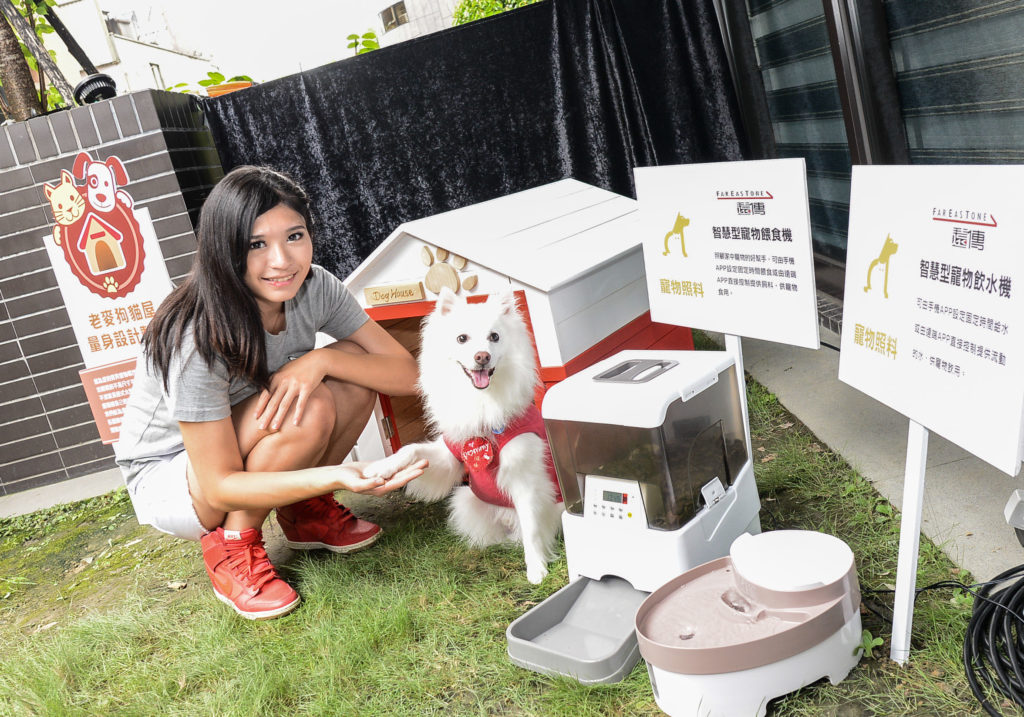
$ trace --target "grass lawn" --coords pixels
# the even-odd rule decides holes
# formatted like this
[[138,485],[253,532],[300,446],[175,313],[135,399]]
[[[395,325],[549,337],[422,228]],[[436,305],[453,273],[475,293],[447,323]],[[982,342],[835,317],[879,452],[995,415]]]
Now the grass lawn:
[[[568,582],[564,554],[540,587],[528,584],[520,552],[512,548],[468,549],[445,528],[443,505],[416,504],[397,494],[383,499],[353,497],[349,502],[359,513],[382,524],[386,532],[375,548],[343,558],[322,552],[295,555],[279,544],[280,534],[272,518],[265,526],[272,558],[304,598],[300,608],[287,617],[265,622],[244,621],[213,597],[196,544],[170,538],[138,525],[124,489],[105,496],[0,522],[0,715],[532,715],[659,715],[643,662],[619,684],[586,688],[569,679],[546,677],[514,666],[507,657],[504,631],[510,622]],[[892,587],[896,573],[899,515],[864,479],[819,441],[758,384],[749,381],[750,414],[763,529],[800,528],[826,531],[847,541],[856,555],[864,602],[885,615],[893,596],[870,591]],[[864,629],[882,640],[841,685],[817,684],[770,703],[769,715],[951,715],[982,714],[965,681],[960,652],[972,598],[955,589],[922,592],[916,604],[912,658],[903,669],[888,660],[889,625],[868,609],[863,612]],[[922,538],[918,584],[970,579],[933,544]]]

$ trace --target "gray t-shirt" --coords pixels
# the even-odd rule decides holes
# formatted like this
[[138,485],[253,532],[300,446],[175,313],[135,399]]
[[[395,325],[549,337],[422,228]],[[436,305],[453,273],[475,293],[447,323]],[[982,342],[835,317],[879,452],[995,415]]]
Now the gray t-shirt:
[[[257,392],[256,386],[242,379],[229,380],[226,364],[219,359],[210,367],[196,351],[191,330],[186,330],[180,350],[172,358],[169,368],[169,389],[164,391],[162,376],[143,355],[139,356],[132,390],[123,415],[119,439],[114,445],[116,459],[129,486],[135,477],[149,462],[179,453],[184,447],[178,421],[199,422],[220,420],[231,415],[231,407]],[[286,329],[277,335],[265,333],[268,370],[274,372],[286,363],[314,349],[317,332],[322,332],[338,340],[346,338],[363,325],[368,317],[341,281],[321,267],[313,265],[309,276],[293,299],[285,302]]]

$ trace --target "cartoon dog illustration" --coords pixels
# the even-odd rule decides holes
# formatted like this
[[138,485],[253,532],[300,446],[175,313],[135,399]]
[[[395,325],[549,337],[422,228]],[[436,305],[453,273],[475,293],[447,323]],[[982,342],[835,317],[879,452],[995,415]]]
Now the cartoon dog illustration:
[[682,256],[687,257],[685,245],[684,230],[690,224],[690,220],[681,214],[677,214],[677,218],[671,231],[666,234],[664,240],[664,250],[663,255],[670,255],[669,241],[678,235],[681,244]]
[[128,177],[123,164],[118,157],[112,156],[101,162],[93,160],[83,151],[76,158],[73,168],[74,176],[79,179],[86,179],[86,191],[89,204],[97,212],[111,212],[115,206],[115,201],[119,200],[130,210],[133,205],[133,200],[127,192],[117,187],[128,184]]
[[884,297],[888,298],[887,288],[889,275],[890,259],[898,250],[898,244],[892,240],[891,235],[888,234],[880,254],[870,263],[867,274],[867,284],[864,288],[865,293],[871,289],[871,275],[876,266],[881,263],[885,265],[884,283],[883,290]]

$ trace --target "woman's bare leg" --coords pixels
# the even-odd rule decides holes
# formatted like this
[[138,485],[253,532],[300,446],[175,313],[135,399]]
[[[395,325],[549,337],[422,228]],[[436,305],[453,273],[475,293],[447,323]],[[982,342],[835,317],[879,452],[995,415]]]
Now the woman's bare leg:
[[[288,417],[277,431],[259,428],[254,414],[258,393],[233,407],[232,412],[240,453],[247,471],[279,471],[294,470],[319,465],[335,465],[341,463],[355,444],[373,410],[377,393],[364,387],[328,378],[324,384],[310,395],[298,427]],[[188,473],[189,485],[199,520],[207,530],[220,526],[230,530],[242,530],[261,527],[271,509],[233,511],[226,513],[212,508],[204,499],[197,479],[189,465]],[[350,341],[338,341],[327,348],[350,353],[365,353],[361,347]]]
[[[259,428],[254,413],[258,395],[254,395],[233,407],[232,414],[240,452],[246,470],[255,472],[295,470],[317,465],[324,454],[335,428],[336,407],[334,393],[324,385],[311,393],[299,425],[294,425],[290,415],[279,430],[273,431]],[[272,508],[224,512],[215,510],[203,499],[202,491],[190,465],[188,471],[190,490],[198,517],[205,528],[210,529],[221,526],[229,530],[242,530],[261,527]]]
[[[376,399],[376,392],[361,386],[332,379],[327,379],[324,384],[332,395],[335,408],[335,423],[325,450],[317,465],[335,465],[341,463],[353,448],[373,411]],[[338,341],[327,348],[350,353],[366,353],[361,347],[349,341]]]

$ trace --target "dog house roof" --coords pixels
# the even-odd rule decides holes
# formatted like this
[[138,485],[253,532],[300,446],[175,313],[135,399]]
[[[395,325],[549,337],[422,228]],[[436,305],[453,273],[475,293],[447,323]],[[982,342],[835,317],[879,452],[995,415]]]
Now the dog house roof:
[[408,236],[445,249],[470,261],[546,292],[631,251],[638,246],[638,204],[634,200],[570,178],[524,191],[402,224],[351,274],[350,281],[368,272],[381,269],[392,246]]

